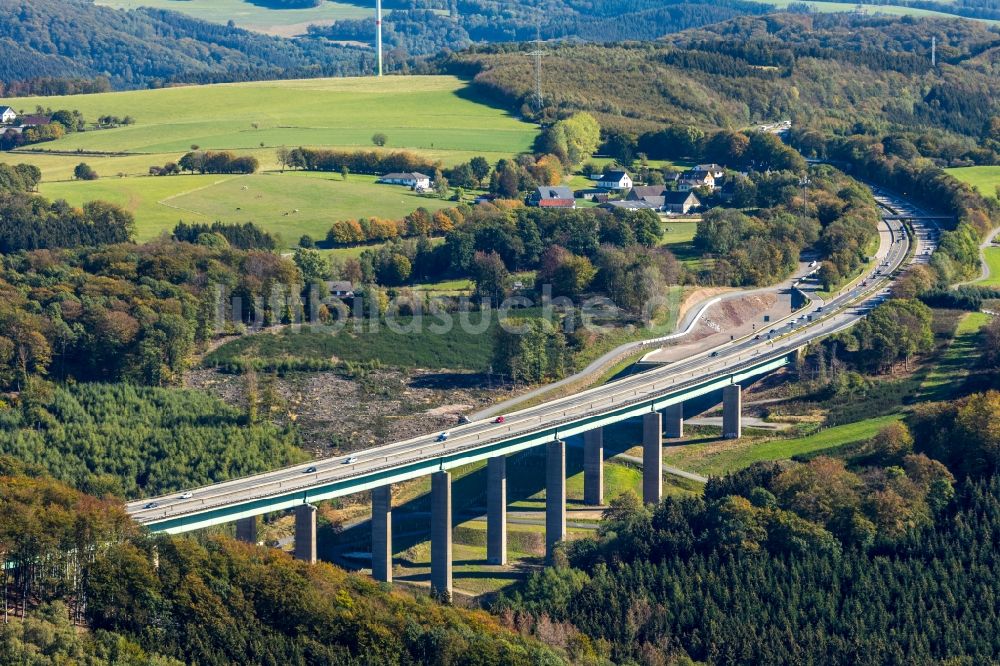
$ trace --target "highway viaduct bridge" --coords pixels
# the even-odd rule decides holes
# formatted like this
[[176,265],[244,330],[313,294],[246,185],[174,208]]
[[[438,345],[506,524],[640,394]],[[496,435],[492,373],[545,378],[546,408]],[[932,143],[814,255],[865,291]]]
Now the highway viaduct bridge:
[[[741,437],[741,384],[792,363],[799,346],[783,346],[768,355],[757,355],[704,377],[681,380],[666,377],[644,389],[629,389],[595,403],[583,403],[581,408],[551,411],[546,418],[529,417],[525,428],[517,413],[506,416],[504,424],[488,423],[479,433],[463,435],[459,428],[443,443],[418,437],[415,450],[397,460],[393,445],[356,454],[360,462],[350,465],[334,459],[331,473],[317,463],[289,468],[290,474],[274,484],[262,479],[261,490],[236,490],[237,497],[219,502],[209,494],[217,485],[194,491],[181,510],[140,509],[159,502],[137,502],[128,509],[153,532],[179,533],[236,521],[237,539],[257,543],[257,515],[291,508],[295,515],[295,557],[312,562],[316,560],[316,502],[370,490],[372,502],[372,573],[377,580],[389,582],[392,576],[391,485],[423,476],[431,476],[431,581],[434,592],[451,594],[451,538],[452,528],[451,469],[486,459],[487,465],[487,560],[494,564],[506,564],[506,456],[533,447],[546,447],[545,541],[547,553],[566,536],[566,437],[584,435],[584,503],[597,506],[603,505],[603,428],[637,417],[642,419],[643,442],[642,496],[647,504],[662,500],[662,439],[683,437],[683,402],[721,389],[723,393],[723,435],[728,438]],[[316,466],[316,472],[303,471]]]
[[[328,459],[207,486],[186,493],[128,503],[129,515],[152,531],[176,534],[235,521],[238,539],[257,543],[257,515],[289,509],[295,511],[295,557],[313,563],[316,559],[316,502],[365,491],[372,493],[372,574],[378,581],[392,581],[392,484],[420,477],[431,476],[431,589],[439,595],[450,596],[452,588],[452,503],[450,470],[478,461],[487,460],[487,557],[491,563],[506,564],[506,456],[533,447],[546,447],[545,540],[548,554],[566,535],[566,437],[584,435],[584,500],[591,505],[603,504],[603,428],[640,416],[643,426],[643,500],[652,503],[662,498],[662,439],[683,436],[683,402],[722,389],[723,398],[723,437],[741,437],[741,385],[793,362],[800,350],[813,341],[851,326],[885,296],[888,284],[910,255],[910,240],[902,223],[883,219],[883,240],[877,258],[879,276],[859,281],[822,305],[812,303],[795,314],[795,318],[763,334],[734,341],[712,351],[506,415],[503,423],[485,419],[456,427],[447,438],[431,434],[354,453],[349,459]],[[926,234],[917,234],[915,248],[920,255]]]

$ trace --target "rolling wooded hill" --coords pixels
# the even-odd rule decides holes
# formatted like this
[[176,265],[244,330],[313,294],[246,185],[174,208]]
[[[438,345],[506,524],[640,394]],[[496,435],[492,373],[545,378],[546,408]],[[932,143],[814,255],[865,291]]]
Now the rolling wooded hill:
[[176,12],[142,8],[127,12],[94,5],[90,0],[0,0],[0,13],[7,18],[0,22],[0,45],[5,55],[0,61],[0,81],[15,93],[32,92],[9,84],[46,78],[105,79],[115,88],[137,88],[181,82],[198,83],[296,77],[350,75],[372,70],[373,56],[368,50],[309,39],[292,40],[266,36],[233,27],[199,21]]
[[[742,17],[699,29],[685,31],[653,43],[593,44],[562,44],[549,47],[543,70],[544,115],[553,117],[580,110],[592,112],[604,127],[640,133],[671,123],[738,128],[790,118],[796,127],[808,126],[833,133],[932,131],[969,149],[988,134],[1000,97],[1000,28],[970,21],[901,19],[824,14],[777,14],[760,17]],[[520,47],[493,45],[450,56],[439,63],[444,70],[473,77],[478,88],[528,115],[533,113],[534,75]],[[938,38],[938,67],[930,66],[931,37]]]

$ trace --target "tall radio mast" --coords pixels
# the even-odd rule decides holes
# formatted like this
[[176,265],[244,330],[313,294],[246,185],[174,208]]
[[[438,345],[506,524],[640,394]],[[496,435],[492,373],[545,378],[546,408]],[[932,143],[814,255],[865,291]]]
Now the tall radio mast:
[[382,23],[382,4],[381,0],[376,0],[376,40],[377,62],[377,76],[382,78],[383,72]]

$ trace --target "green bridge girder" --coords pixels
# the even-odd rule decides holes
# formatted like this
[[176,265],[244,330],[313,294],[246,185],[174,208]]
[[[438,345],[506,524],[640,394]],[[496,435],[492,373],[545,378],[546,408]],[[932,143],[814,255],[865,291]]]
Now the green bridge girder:
[[790,364],[798,352],[785,350],[779,354],[765,356],[753,363],[746,363],[704,380],[688,380],[651,398],[647,395],[580,416],[567,416],[564,420],[554,419],[544,426],[530,432],[494,438],[460,448],[447,449],[447,442],[442,444],[442,455],[427,454],[423,459],[361,472],[354,476],[321,483],[305,490],[275,491],[267,495],[225,505],[145,522],[144,526],[151,531],[178,534],[315,502],[328,500],[428,475],[440,470],[448,470],[499,455],[506,455],[619,422],[721,389],[725,386],[763,375]]

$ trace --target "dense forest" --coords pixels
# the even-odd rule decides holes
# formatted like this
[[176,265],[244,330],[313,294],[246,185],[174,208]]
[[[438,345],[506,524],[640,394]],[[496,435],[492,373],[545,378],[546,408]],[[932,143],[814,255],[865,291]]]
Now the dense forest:
[[266,36],[232,27],[203,22],[176,12],[144,8],[126,12],[96,5],[89,0],[0,0],[0,10],[7,19],[0,23],[0,45],[6,55],[0,62],[0,95],[87,92],[104,87],[99,81],[106,79],[114,89],[167,85],[179,82],[200,83],[304,77],[355,75],[372,70],[374,61],[371,51],[312,39],[292,40]]
[[[823,133],[895,133],[908,138],[927,133],[938,149],[933,155],[959,163],[996,161],[996,151],[990,149],[991,120],[1000,114],[997,68],[1000,29],[969,21],[920,20],[817,14],[780,14],[764,17],[744,17],[667,37],[660,42],[610,45],[556,44],[548,46],[543,76],[544,118],[558,118],[580,110],[592,112],[607,131],[616,129],[635,136],[673,126],[701,130],[791,119],[794,127],[808,127]],[[472,76],[483,93],[526,115],[536,116],[533,72],[524,65],[524,46],[483,46],[439,60],[441,70]],[[932,35],[939,40],[939,65],[932,69],[929,50]],[[615,63],[610,77],[604,63]]]
[[119,244],[62,250],[44,249],[0,255],[0,388],[22,388],[35,374],[58,379],[122,381],[148,385],[172,385],[178,383],[197,345],[243,321],[266,325],[291,317],[292,304],[283,298],[284,290],[301,283],[300,271],[293,262],[266,250],[240,250],[232,248],[220,232],[200,234],[198,245],[165,240],[143,245]]
[[[845,466],[842,461],[821,457],[806,463],[760,464],[724,478],[710,480],[703,498],[666,501],[653,508],[642,507],[634,497],[623,496],[608,511],[597,538],[576,541],[566,548],[565,564],[536,574],[515,594],[499,601],[494,609],[504,614],[569,622],[589,636],[610,641],[614,660],[656,664],[681,655],[715,664],[801,663],[808,660],[826,664],[987,663],[1000,651],[996,629],[1000,612],[994,592],[1000,582],[1000,562],[995,555],[1000,531],[1000,478],[989,475],[954,481],[946,467],[917,452],[904,426],[896,426],[867,445],[885,467]],[[996,393],[975,398],[992,406],[979,408],[998,416]],[[992,446],[987,434],[977,439],[981,454]]]
[[[90,0],[0,0],[0,12],[16,19],[0,23],[0,43],[8,55],[0,65],[0,96],[64,94],[167,85],[180,82],[198,83],[362,74],[374,70],[374,21],[367,19],[337,21],[333,26],[310,26],[308,36],[291,39],[267,36],[233,27],[204,22],[175,11],[147,8],[123,11],[96,5]],[[741,0],[714,2],[687,0],[593,3],[580,0],[550,0],[540,3],[506,0],[502,2],[422,0],[415,3],[387,3],[384,32],[388,67],[406,70],[416,66],[420,57],[461,49],[473,43],[533,39],[538,31],[543,39],[571,38],[598,41],[659,37],[666,34],[747,14],[761,14],[774,8],[769,5]],[[320,0],[254,0],[255,4],[278,10],[317,6]]]
[[[560,653],[502,627],[500,622],[481,611],[461,610],[384,588],[357,574],[348,574],[327,564],[307,565],[275,550],[238,543],[229,539],[149,538],[129,519],[118,502],[84,495],[50,479],[36,476],[12,459],[0,457],[0,554],[14,567],[1,569],[4,621],[0,626],[0,663],[51,666],[66,664],[176,666],[180,664],[339,664],[347,666],[378,664],[422,664],[552,666],[566,663]],[[73,622],[88,624],[90,632],[79,632]]]
[[[387,4],[394,8],[384,16],[383,41],[389,51],[390,63],[401,61],[408,57],[460,50],[474,43],[567,39],[601,42],[642,39],[655,39],[667,34],[748,14],[762,14],[775,9],[771,5],[740,0],[724,0],[713,2],[701,0],[645,0],[592,2],[577,0],[547,0],[529,3],[522,0],[459,0],[453,3],[440,0],[418,0],[412,3]],[[308,34],[333,40],[375,43],[375,27],[371,19],[339,20],[330,26],[311,26]]]
[[[54,385],[35,379],[20,393],[17,408],[0,409],[0,456],[8,455],[90,494],[133,498],[156,495],[265,471],[304,459],[293,432],[274,427],[267,418],[254,418],[253,411],[237,409],[198,391],[136,387],[123,384],[84,383],[72,385]],[[268,416],[278,402],[266,381],[255,409]]]

